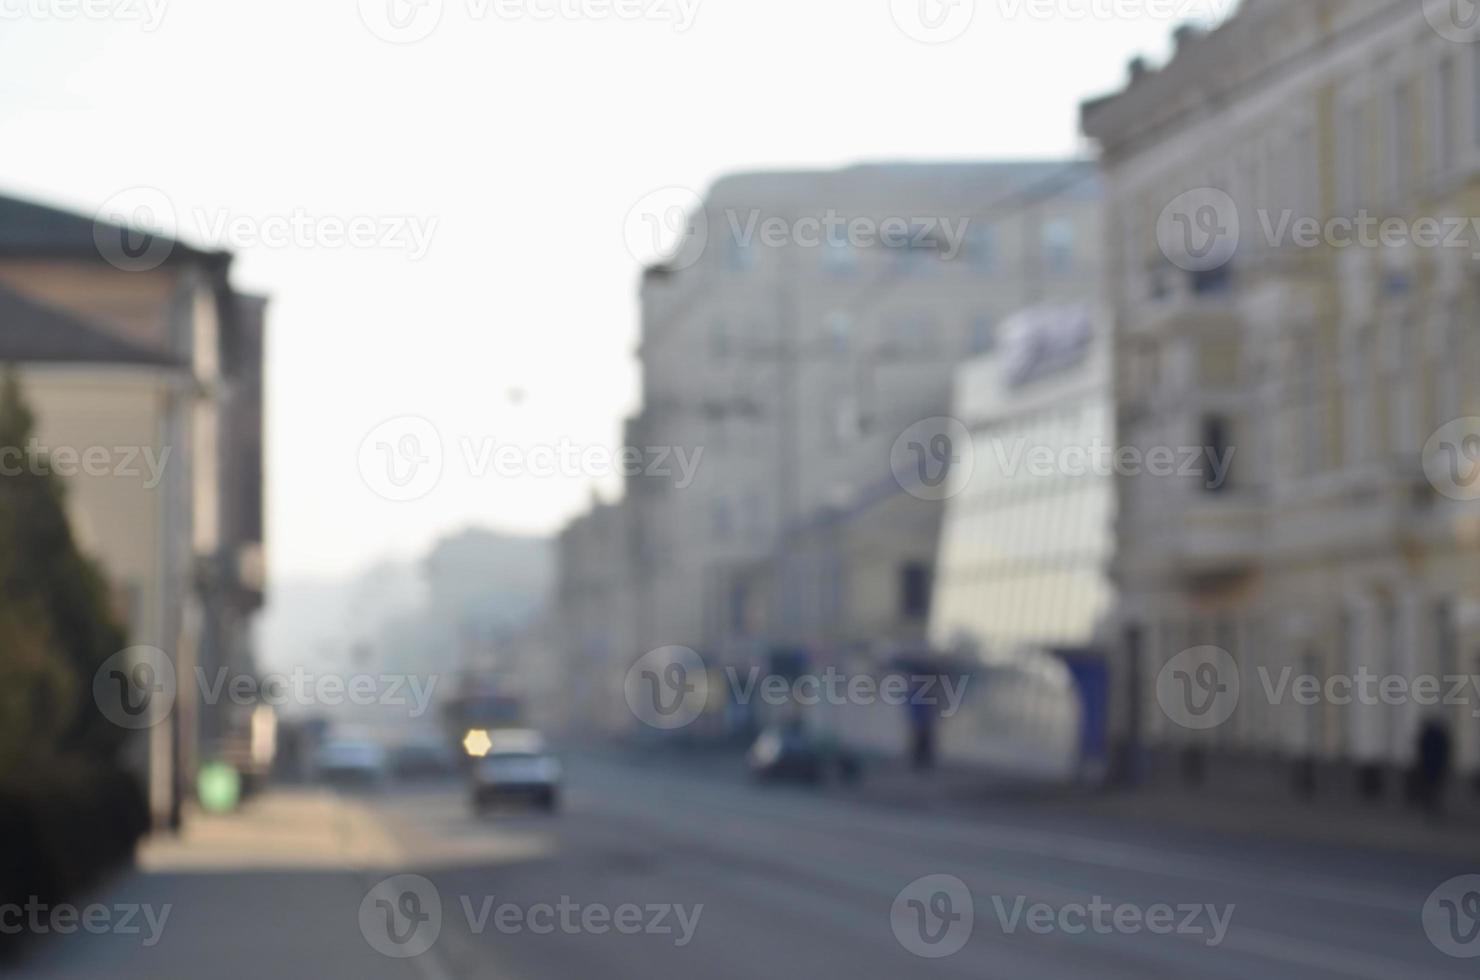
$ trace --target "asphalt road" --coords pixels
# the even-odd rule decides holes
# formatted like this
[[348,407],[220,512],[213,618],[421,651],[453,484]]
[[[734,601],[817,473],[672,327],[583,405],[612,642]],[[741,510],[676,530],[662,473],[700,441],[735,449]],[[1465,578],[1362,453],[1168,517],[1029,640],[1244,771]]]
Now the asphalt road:
[[[388,884],[385,924],[361,928],[397,930],[398,953],[430,941],[429,952],[405,962],[424,977],[605,978],[848,976],[1185,978],[1472,977],[1477,962],[1444,955],[1428,935],[1443,937],[1452,912],[1456,950],[1480,954],[1480,941],[1466,931],[1480,919],[1463,886],[1435,895],[1426,932],[1424,905],[1443,882],[1474,869],[1414,858],[1375,858],[1365,852],[1241,841],[1105,823],[1072,814],[1011,807],[996,813],[954,814],[855,803],[803,789],[754,787],[732,778],[597,759],[568,760],[565,805],[555,817],[514,810],[476,819],[457,787],[390,791],[370,803],[402,850],[397,865],[421,877]],[[423,893],[406,900],[408,881]]]

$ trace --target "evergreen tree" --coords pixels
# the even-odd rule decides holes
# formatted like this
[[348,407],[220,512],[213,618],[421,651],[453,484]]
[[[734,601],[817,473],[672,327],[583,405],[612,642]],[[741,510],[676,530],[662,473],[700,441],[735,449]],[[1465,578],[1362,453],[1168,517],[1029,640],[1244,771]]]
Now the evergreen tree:
[[22,774],[22,768],[54,765],[66,756],[84,764],[110,766],[125,734],[104,719],[92,701],[92,677],[103,661],[123,647],[125,638],[111,616],[104,579],[97,566],[79,552],[64,510],[62,485],[42,459],[29,451],[35,422],[13,370],[8,370],[0,384],[0,456],[5,465],[0,477],[0,667],[6,682],[0,685],[0,786]]

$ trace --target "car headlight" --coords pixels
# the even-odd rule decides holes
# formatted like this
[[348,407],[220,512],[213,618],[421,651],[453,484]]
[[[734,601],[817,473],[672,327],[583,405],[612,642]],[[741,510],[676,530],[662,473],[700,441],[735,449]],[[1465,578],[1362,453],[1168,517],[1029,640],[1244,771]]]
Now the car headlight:
[[754,745],[751,753],[754,764],[761,766],[768,766],[773,764],[781,757],[782,743],[780,738],[770,734],[765,734]]

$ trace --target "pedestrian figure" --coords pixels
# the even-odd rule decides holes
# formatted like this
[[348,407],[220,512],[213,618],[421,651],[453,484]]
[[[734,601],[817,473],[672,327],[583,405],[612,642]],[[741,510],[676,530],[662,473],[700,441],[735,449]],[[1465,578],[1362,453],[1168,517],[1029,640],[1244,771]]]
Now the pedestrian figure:
[[1432,819],[1438,819],[1441,813],[1449,774],[1452,747],[1449,733],[1442,721],[1437,718],[1429,718],[1423,724],[1418,735],[1415,795],[1419,803]]

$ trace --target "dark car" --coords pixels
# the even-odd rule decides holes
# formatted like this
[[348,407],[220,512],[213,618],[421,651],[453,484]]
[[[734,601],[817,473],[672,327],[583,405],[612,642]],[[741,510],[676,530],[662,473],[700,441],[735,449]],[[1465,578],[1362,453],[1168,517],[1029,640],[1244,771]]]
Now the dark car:
[[765,781],[797,781],[809,783],[820,783],[834,777],[843,782],[854,782],[860,777],[860,763],[856,756],[799,725],[769,727],[759,735],[747,754],[747,764],[752,776]]
[[396,779],[406,781],[439,779],[456,775],[460,770],[458,758],[441,737],[429,736],[405,740],[391,748],[389,755],[389,766],[391,773]]

